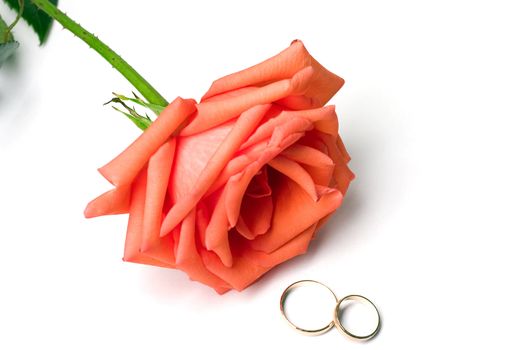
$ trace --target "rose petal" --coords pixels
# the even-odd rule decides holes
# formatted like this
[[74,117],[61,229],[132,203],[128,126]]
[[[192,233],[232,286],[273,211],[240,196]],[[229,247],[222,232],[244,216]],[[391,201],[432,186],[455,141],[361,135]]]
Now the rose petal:
[[196,109],[194,100],[188,100],[177,98],[162,111],[157,119],[130,145],[119,155],[106,165],[99,169],[100,173],[110,182],[116,186],[127,185],[131,183],[153,154],[184,122],[188,117]]
[[313,74],[313,69],[310,67],[306,67],[295,74],[292,78],[275,82],[253,91],[248,92],[239,96],[235,96],[228,99],[210,102],[203,102],[197,105],[197,113],[195,117],[181,132],[182,136],[195,134],[219,125],[237,116],[255,106],[264,104],[268,104],[290,95],[301,94],[307,89]]
[[143,226],[143,232],[141,246],[143,252],[150,250],[161,242],[160,235],[160,229],[162,218],[163,210],[168,182],[170,176],[174,154],[176,147],[176,138],[173,137],[162,145],[149,160],[147,170],[147,179]]
[[205,100],[215,95],[247,86],[253,86],[289,78],[297,72],[305,67],[312,66],[314,71],[314,77],[310,86],[307,90],[304,95],[314,101],[311,106],[318,107],[323,105],[344,85],[344,80],[326,69],[313,58],[306,49],[301,41],[295,40],[289,47],[277,55],[256,65],[236,73],[231,74],[215,81],[201,100]]
[[144,209],[146,193],[147,174],[145,168],[139,174],[132,188],[130,211],[128,223],[123,260],[126,261],[153,265],[163,267],[175,268],[175,261],[172,248],[173,244],[173,237],[166,237],[159,245],[160,249],[152,253],[145,254],[140,251],[143,229]]
[[335,168],[335,165],[323,167],[318,167],[312,166],[305,164],[301,164],[304,169],[310,176],[316,185],[326,186],[330,186],[333,181],[333,176]]
[[321,106],[317,98],[313,97],[308,97],[303,95],[295,96],[288,96],[275,102],[277,105],[293,110],[302,110],[314,108]]
[[104,193],[90,202],[86,207],[83,215],[87,218],[91,218],[106,215],[110,215],[127,213],[129,212],[130,198],[130,186],[120,186]]
[[225,92],[221,94],[216,95],[206,100],[206,102],[214,102],[228,99],[232,97],[243,95],[249,92],[254,92],[252,91],[258,90],[258,87],[252,86],[248,87],[245,87],[230,91]]
[[298,117],[288,118],[281,123],[276,123],[272,132],[267,136],[270,137],[241,150],[241,154],[230,160],[210,187],[206,193],[208,195],[224,185],[230,178],[244,169],[251,163],[256,161],[260,163],[259,168],[261,167],[288,147],[292,145],[303,136],[305,131],[312,128],[312,123],[306,119]]
[[161,227],[161,235],[165,235],[171,231],[189,212],[203,196],[228,162],[233,156],[240,146],[254,130],[263,116],[269,109],[270,105],[260,105],[252,108],[241,114],[231,131],[209,161],[205,168],[201,173],[195,184],[192,192],[179,199],[166,215]]
[[[254,177],[260,170],[262,166],[260,163],[256,162],[249,165],[245,171],[232,177],[222,191],[212,213],[211,220],[206,228],[205,241],[206,248],[215,252],[219,257],[225,266],[232,266],[232,256],[228,239],[229,235],[229,229],[233,227],[237,224],[242,202],[244,211],[245,217],[250,226],[245,225],[242,234],[253,239],[254,237],[267,231],[269,227],[273,210],[272,198],[268,196],[272,193],[268,186],[266,190],[270,191],[264,199],[260,194],[256,194],[256,198],[245,194],[248,187]],[[257,210],[257,215],[247,214],[251,211]],[[253,207],[253,204],[262,205],[262,207]],[[241,225],[245,223],[244,220]]]
[[299,139],[295,136],[301,135],[300,136],[304,135],[304,132],[312,128],[312,123],[308,120],[300,117],[291,118],[288,122],[276,127],[268,143],[269,146],[274,146],[281,147],[283,150],[291,145],[296,142],[290,140],[294,139]]
[[229,222],[226,212],[226,191],[223,190],[215,207],[212,213],[210,221],[205,232],[205,243],[206,249],[213,251],[218,255],[224,265],[230,267],[232,264],[233,260],[228,239]]
[[295,117],[288,120],[282,123],[277,124],[268,138],[241,150],[241,154],[229,161],[206,193],[208,194],[212,193],[227,183],[229,178],[245,169],[251,163],[256,161],[259,162],[261,167],[288,147],[292,145],[303,136],[305,131],[311,129],[312,123],[306,119]]
[[254,162],[248,166],[244,171],[231,177],[226,184],[224,192],[225,196],[225,204],[226,212],[230,226],[235,226],[240,213],[242,201],[246,191],[252,179],[261,168],[263,166],[258,162]]
[[177,268],[187,273],[191,280],[198,281],[214,288],[220,295],[232,288],[228,284],[207,269],[204,265],[198,252],[195,240],[196,231],[195,230],[195,210],[192,210],[184,219],[181,226],[179,242],[176,255],[177,256],[176,263]]
[[265,141],[253,146],[246,150],[240,155],[232,159],[225,167],[214,182],[210,187],[206,194],[208,196],[226,184],[232,177],[246,169],[251,164],[255,162],[259,163],[258,168],[259,169],[271,159],[277,155],[282,151],[282,147],[271,145],[273,146],[268,146],[268,140]]
[[198,235],[198,245],[205,246],[205,236],[206,228],[208,227],[211,215],[210,215],[205,201],[201,201],[197,206],[196,217],[196,228]]
[[331,105],[320,108],[310,109],[297,111],[293,111],[287,110],[282,112],[286,118],[300,117],[308,120],[314,124],[314,128],[322,132],[336,136],[338,132],[338,121],[337,116],[335,112],[335,106]]
[[147,172],[143,169],[139,174],[132,187],[131,201],[130,206],[130,214],[128,220],[127,232],[126,237],[123,261],[128,261],[140,252],[140,248],[143,224],[144,203],[146,194],[146,190]]
[[293,239],[287,242],[278,249],[270,253],[258,252],[254,251],[245,243],[241,241],[234,242],[234,262],[231,268],[224,266],[216,255],[210,252],[202,252],[203,261],[207,269],[215,274],[228,283],[235,289],[240,291],[247,287],[273,267],[295,256],[302,254],[306,251],[312,236],[315,230],[315,225],[312,225],[298,235]]
[[277,156],[270,161],[268,165],[294,181],[301,186],[302,189],[310,196],[312,200],[316,201],[318,200],[314,182],[308,172],[300,165],[296,162],[285,157],[281,156]]
[[274,117],[269,119],[259,126],[256,130],[240,148],[241,151],[256,144],[270,137],[278,127],[285,125],[298,118],[298,120],[307,120],[314,125],[314,127],[321,131],[336,134],[338,130],[337,117],[334,106],[326,106],[326,107],[297,111],[282,110],[281,112]]
[[271,196],[262,197],[256,198],[245,196],[242,204],[240,216],[239,216],[235,226],[237,232],[247,239],[252,240],[258,236],[266,233],[270,229],[273,213],[273,201]]
[[336,143],[340,153],[341,154],[343,158],[345,163],[348,163],[351,159],[350,155],[349,155],[343,142],[340,136],[341,135],[337,135],[337,139]]
[[[335,165],[331,158],[326,154],[315,148],[300,143],[296,143],[284,150],[281,155],[300,163],[310,176],[316,185],[328,186],[331,182],[334,171]],[[302,140],[298,141],[302,143]]]
[[258,237],[249,243],[253,249],[269,253],[277,249],[315,223],[320,219],[338,208],[341,204],[343,195],[337,189],[321,196],[318,201],[313,201],[311,197],[294,181],[285,176],[279,176],[273,185],[274,211],[271,228],[267,233]]
[[308,247],[314,234],[318,228],[316,224],[313,224],[286,244],[269,254],[259,251],[251,249],[246,249],[242,254],[253,262],[266,267],[271,268],[293,257],[306,253]]
[[348,168],[347,163],[347,154],[342,154],[337,144],[337,136],[334,136],[319,132],[316,131],[315,134],[324,142],[327,147],[329,157],[333,159],[335,163],[334,175],[334,179],[336,183],[336,187],[341,193],[345,194],[351,181],[355,178],[355,176],[352,171]]
[[258,171],[252,178],[246,190],[245,195],[251,198],[259,198],[271,196],[272,192],[269,182],[267,169],[268,168],[264,167]]
[[198,134],[185,137],[178,137],[177,149],[172,170],[172,175],[170,180],[169,193],[174,202],[188,195],[194,190],[197,180],[212,158],[221,144],[225,141],[226,137],[230,134],[236,122],[232,121],[221,125]]
[[282,151],[281,155],[297,162],[304,164],[310,165],[316,167],[333,167],[334,163],[330,157],[324,153],[310,146],[297,143],[293,145]]
[[[233,176],[229,179],[224,189],[226,214],[230,228],[236,226],[239,233],[249,239],[255,238],[255,236],[265,233],[269,228],[273,211],[273,205],[271,197],[271,190],[266,182],[265,196],[260,194],[254,196],[246,193],[248,189],[257,173],[263,168],[264,164],[258,160],[247,166],[244,171]],[[267,181],[266,171],[262,171],[262,175],[264,179],[260,181]],[[239,217],[243,211],[243,217]]]

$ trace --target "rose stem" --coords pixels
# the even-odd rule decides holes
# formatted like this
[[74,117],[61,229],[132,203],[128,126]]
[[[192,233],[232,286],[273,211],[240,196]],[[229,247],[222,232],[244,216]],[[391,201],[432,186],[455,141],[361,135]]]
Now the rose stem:
[[[5,30],[3,39],[0,40],[0,43],[4,43],[9,41],[10,39],[10,34],[12,30],[16,25],[19,21],[22,16],[22,14],[24,10],[24,0],[18,0],[19,10],[17,15],[15,19]],[[0,21],[4,22],[1,19],[0,20]]]
[[131,66],[120,56],[108,46],[94,35],[85,29],[79,24],[74,21],[52,3],[47,0],[31,0],[34,5],[58,22],[64,27],[86,43],[99,54],[128,80],[149,103],[164,107],[168,105],[168,101],[147,81]]

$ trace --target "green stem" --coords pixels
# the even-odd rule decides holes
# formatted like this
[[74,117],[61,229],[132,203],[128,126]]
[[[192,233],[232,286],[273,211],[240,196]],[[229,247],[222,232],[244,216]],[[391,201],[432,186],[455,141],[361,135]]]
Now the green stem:
[[19,10],[17,16],[11,25],[5,30],[4,35],[3,42],[5,42],[9,41],[10,35],[10,33],[12,30],[16,25],[22,16],[24,9],[24,0],[18,0],[19,8]]
[[123,75],[138,91],[150,103],[157,105],[164,106],[168,105],[168,101],[162,97],[158,91],[148,82],[131,66],[115,52],[99,39],[80,25],[74,21],[54,5],[47,0],[31,0],[34,5],[61,24],[65,28],[81,39],[97,52],[109,63]]
[[5,38],[4,34],[7,30],[8,26],[2,18],[0,15],[0,44],[4,44],[10,41],[12,41],[12,35],[8,34]]

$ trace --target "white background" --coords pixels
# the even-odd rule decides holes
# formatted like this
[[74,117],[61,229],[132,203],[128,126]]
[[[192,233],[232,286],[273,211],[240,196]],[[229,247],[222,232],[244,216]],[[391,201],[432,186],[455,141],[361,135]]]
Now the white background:
[[[112,46],[169,99],[181,96],[199,98],[215,78],[259,62],[285,48],[294,38],[301,38],[318,61],[348,81],[332,102],[337,105],[342,137],[353,158],[350,165],[357,175],[342,206],[305,255],[279,266],[243,293],[231,292],[221,297],[177,271],[121,262],[127,217],[83,218],[85,203],[109,187],[96,171],[140,133],[130,122],[103,104],[113,91],[129,93],[132,87],[83,43],[56,24],[46,47],[40,48],[25,24],[14,31],[22,42],[17,65],[0,69],[0,349],[174,349],[204,347],[239,349],[296,348],[433,349],[469,347],[523,348],[525,215],[525,20],[523,1],[156,1],[61,1],[61,8]],[[351,343],[334,330],[320,337],[307,337],[294,332],[281,320],[278,308],[279,294],[291,281],[310,277],[327,283],[340,295],[362,293],[377,303],[385,322],[379,337],[368,343]]]

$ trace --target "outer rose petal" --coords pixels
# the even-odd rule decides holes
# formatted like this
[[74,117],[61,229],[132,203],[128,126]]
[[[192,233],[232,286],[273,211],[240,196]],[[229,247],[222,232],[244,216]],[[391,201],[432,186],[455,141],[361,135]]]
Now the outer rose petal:
[[120,186],[104,193],[90,202],[85,209],[84,214],[86,218],[91,218],[99,216],[108,215],[128,213],[129,212],[130,198],[130,186]]
[[159,245],[160,249],[153,254],[145,254],[140,251],[143,231],[144,210],[146,191],[147,174],[145,168],[139,174],[132,188],[130,211],[128,223],[128,228],[126,236],[125,247],[123,260],[133,262],[153,265],[163,267],[175,268],[175,261],[173,253],[173,241],[172,237],[166,237]]
[[251,249],[245,243],[237,241],[233,243],[234,255],[234,262],[231,268],[223,265],[218,257],[211,252],[203,251],[201,253],[204,263],[208,270],[212,272],[230,284],[235,289],[241,291],[252,283],[273,267],[295,256],[305,253],[307,249],[315,230],[315,225],[312,225],[291,240],[286,243],[278,249],[270,253],[258,252]]
[[147,251],[159,245],[161,241],[160,236],[160,228],[162,220],[164,203],[166,198],[166,193],[176,146],[176,138],[172,138],[160,147],[154,155],[150,158],[147,169],[147,179],[143,226],[143,234],[141,244],[141,251]]
[[328,155],[333,159],[336,165],[334,172],[334,177],[336,184],[336,188],[344,194],[345,194],[351,181],[355,178],[355,176],[352,171],[348,168],[347,163],[347,153],[341,153],[340,149],[337,145],[337,136],[328,135],[321,132],[316,132],[317,136],[322,139],[327,147],[328,151]]
[[182,136],[190,135],[198,133],[221,124],[237,116],[255,106],[259,105],[268,104],[288,96],[302,94],[308,87],[313,75],[313,71],[312,67],[307,67],[297,72],[291,79],[278,81],[238,96],[211,102],[202,102],[197,107],[198,111],[194,119],[181,132]]
[[337,135],[337,139],[336,143],[339,150],[342,156],[345,163],[348,163],[351,159],[350,155],[348,153],[340,136],[341,135]]
[[[332,73],[317,62],[308,52],[301,41],[295,39],[289,47],[277,55],[256,65],[236,73],[231,74],[215,81],[201,100],[205,100],[215,95],[240,88],[250,86],[255,86],[274,81],[290,78],[297,72],[305,67],[312,66],[314,70],[314,76],[311,85],[305,93],[305,97],[310,98],[312,102],[307,108],[319,107],[327,103],[330,98],[341,88],[344,83],[343,79]],[[296,106],[303,105],[297,101],[293,101]]]
[[156,120],[130,145],[125,150],[109,163],[99,169],[100,173],[110,182],[116,186],[119,186],[131,184],[137,175],[157,149],[177,130],[196,109],[194,100],[185,100],[178,97],[164,109]]
[[196,234],[195,215],[195,210],[193,210],[184,220],[181,226],[179,243],[177,249],[177,256],[176,267],[181,270],[186,272],[190,278],[213,287],[220,295],[232,288],[230,286],[218,277],[206,269],[198,252],[195,238]]

